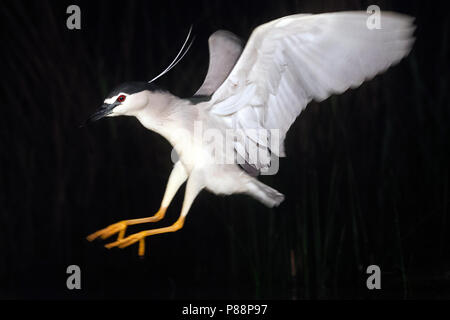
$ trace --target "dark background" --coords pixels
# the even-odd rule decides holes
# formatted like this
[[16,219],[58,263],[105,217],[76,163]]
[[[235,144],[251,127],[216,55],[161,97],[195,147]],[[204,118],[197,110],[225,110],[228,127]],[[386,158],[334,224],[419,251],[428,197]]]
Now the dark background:
[[[448,95],[449,70],[448,66],[449,12],[436,1],[205,1],[140,1],[2,1],[0,5],[1,42],[0,191],[0,298],[75,298],[229,299],[390,298],[450,298],[449,210],[450,114]],[[261,179],[286,195],[286,200],[277,209],[269,209],[249,197],[239,195],[223,198],[204,192],[196,199],[183,229],[176,233],[159,235],[148,239],[145,259],[138,259],[136,245],[123,250],[106,250],[101,242],[89,243],[84,239],[88,234],[120,220],[152,215],[158,209],[172,165],[170,158],[171,145],[156,134],[145,129],[133,118],[106,119],[82,129],[77,128],[101,103],[112,87],[128,80],[149,80],[167,66],[179,49],[191,24],[197,39],[183,61],[167,75],[157,80],[157,84],[182,97],[189,97],[197,90],[207,70],[208,58],[207,37],[217,29],[227,29],[246,39],[253,28],[272,19],[295,13],[317,13],[344,10],[365,10],[370,4],[416,16],[417,40],[410,55],[398,65],[357,89],[308,106],[289,131],[286,142],[287,158],[282,159],[279,174]],[[366,267],[372,264],[380,265],[382,272],[382,290],[370,293],[366,287]],[[82,291],[69,291],[66,287],[66,267],[73,264],[80,265],[82,272]],[[71,4],[80,5],[82,13],[82,30],[73,32],[66,28],[66,8]],[[166,219],[154,226],[169,225],[177,219],[183,196],[182,188],[168,211]],[[130,227],[130,233],[153,225]]]

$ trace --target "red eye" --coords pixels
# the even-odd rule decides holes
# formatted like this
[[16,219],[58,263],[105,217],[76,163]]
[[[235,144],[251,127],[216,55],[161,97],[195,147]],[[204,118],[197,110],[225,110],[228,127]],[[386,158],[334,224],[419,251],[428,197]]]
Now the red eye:
[[125,101],[126,97],[125,95],[120,95],[117,99],[118,102],[122,102]]

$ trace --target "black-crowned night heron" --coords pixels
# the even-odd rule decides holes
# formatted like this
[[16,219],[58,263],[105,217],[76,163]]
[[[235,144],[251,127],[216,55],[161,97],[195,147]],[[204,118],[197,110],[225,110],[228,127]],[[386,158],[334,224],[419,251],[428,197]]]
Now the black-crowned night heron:
[[[204,188],[216,194],[227,195],[238,193],[248,194],[270,207],[279,205],[285,199],[281,193],[257,180],[255,176],[269,168],[272,156],[285,157],[283,142],[289,128],[301,112],[311,100],[321,101],[333,94],[337,94],[360,85],[399,61],[409,53],[413,43],[413,18],[390,12],[381,12],[380,28],[369,28],[367,22],[369,17],[366,12],[340,12],[314,15],[302,14],[284,17],[257,27],[251,35],[244,49],[236,36],[226,31],[216,31],[209,39],[210,61],[206,79],[195,95],[189,99],[181,99],[147,82],[134,82],[121,84],[109,94],[100,110],[89,119],[97,120],[103,117],[124,115],[136,117],[143,126],[160,134],[172,144],[179,157],[171,173],[159,211],[151,217],[118,222],[89,236],[88,241],[100,237],[104,239],[118,233],[118,240],[105,246],[123,248],[139,242],[139,255],[144,255],[146,236],[176,231],[182,228],[187,214],[196,196]],[[177,190],[187,180],[184,199],[179,219],[171,226],[143,231],[124,238],[127,226],[158,221],[162,219]],[[170,70],[185,54],[187,40],[171,65],[157,77]]]

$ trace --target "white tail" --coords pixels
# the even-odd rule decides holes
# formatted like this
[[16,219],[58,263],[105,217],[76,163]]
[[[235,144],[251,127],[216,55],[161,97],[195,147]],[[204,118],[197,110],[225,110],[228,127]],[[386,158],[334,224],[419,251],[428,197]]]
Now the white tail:
[[279,205],[285,198],[283,194],[272,188],[255,179],[253,179],[249,184],[249,190],[248,194],[256,198],[265,205],[269,207],[274,207]]

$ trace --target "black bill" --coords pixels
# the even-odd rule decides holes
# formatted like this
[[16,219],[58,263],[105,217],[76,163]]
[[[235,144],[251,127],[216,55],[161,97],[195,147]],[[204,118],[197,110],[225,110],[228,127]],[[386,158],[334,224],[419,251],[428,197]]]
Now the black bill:
[[113,102],[115,103],[109,104],[104,103],[99,109],[86,120],[84,124],[81,125],[82,127],[88,125],[88,124],[98,120],[112,113],[114,108],[121,103],[117,102]]

